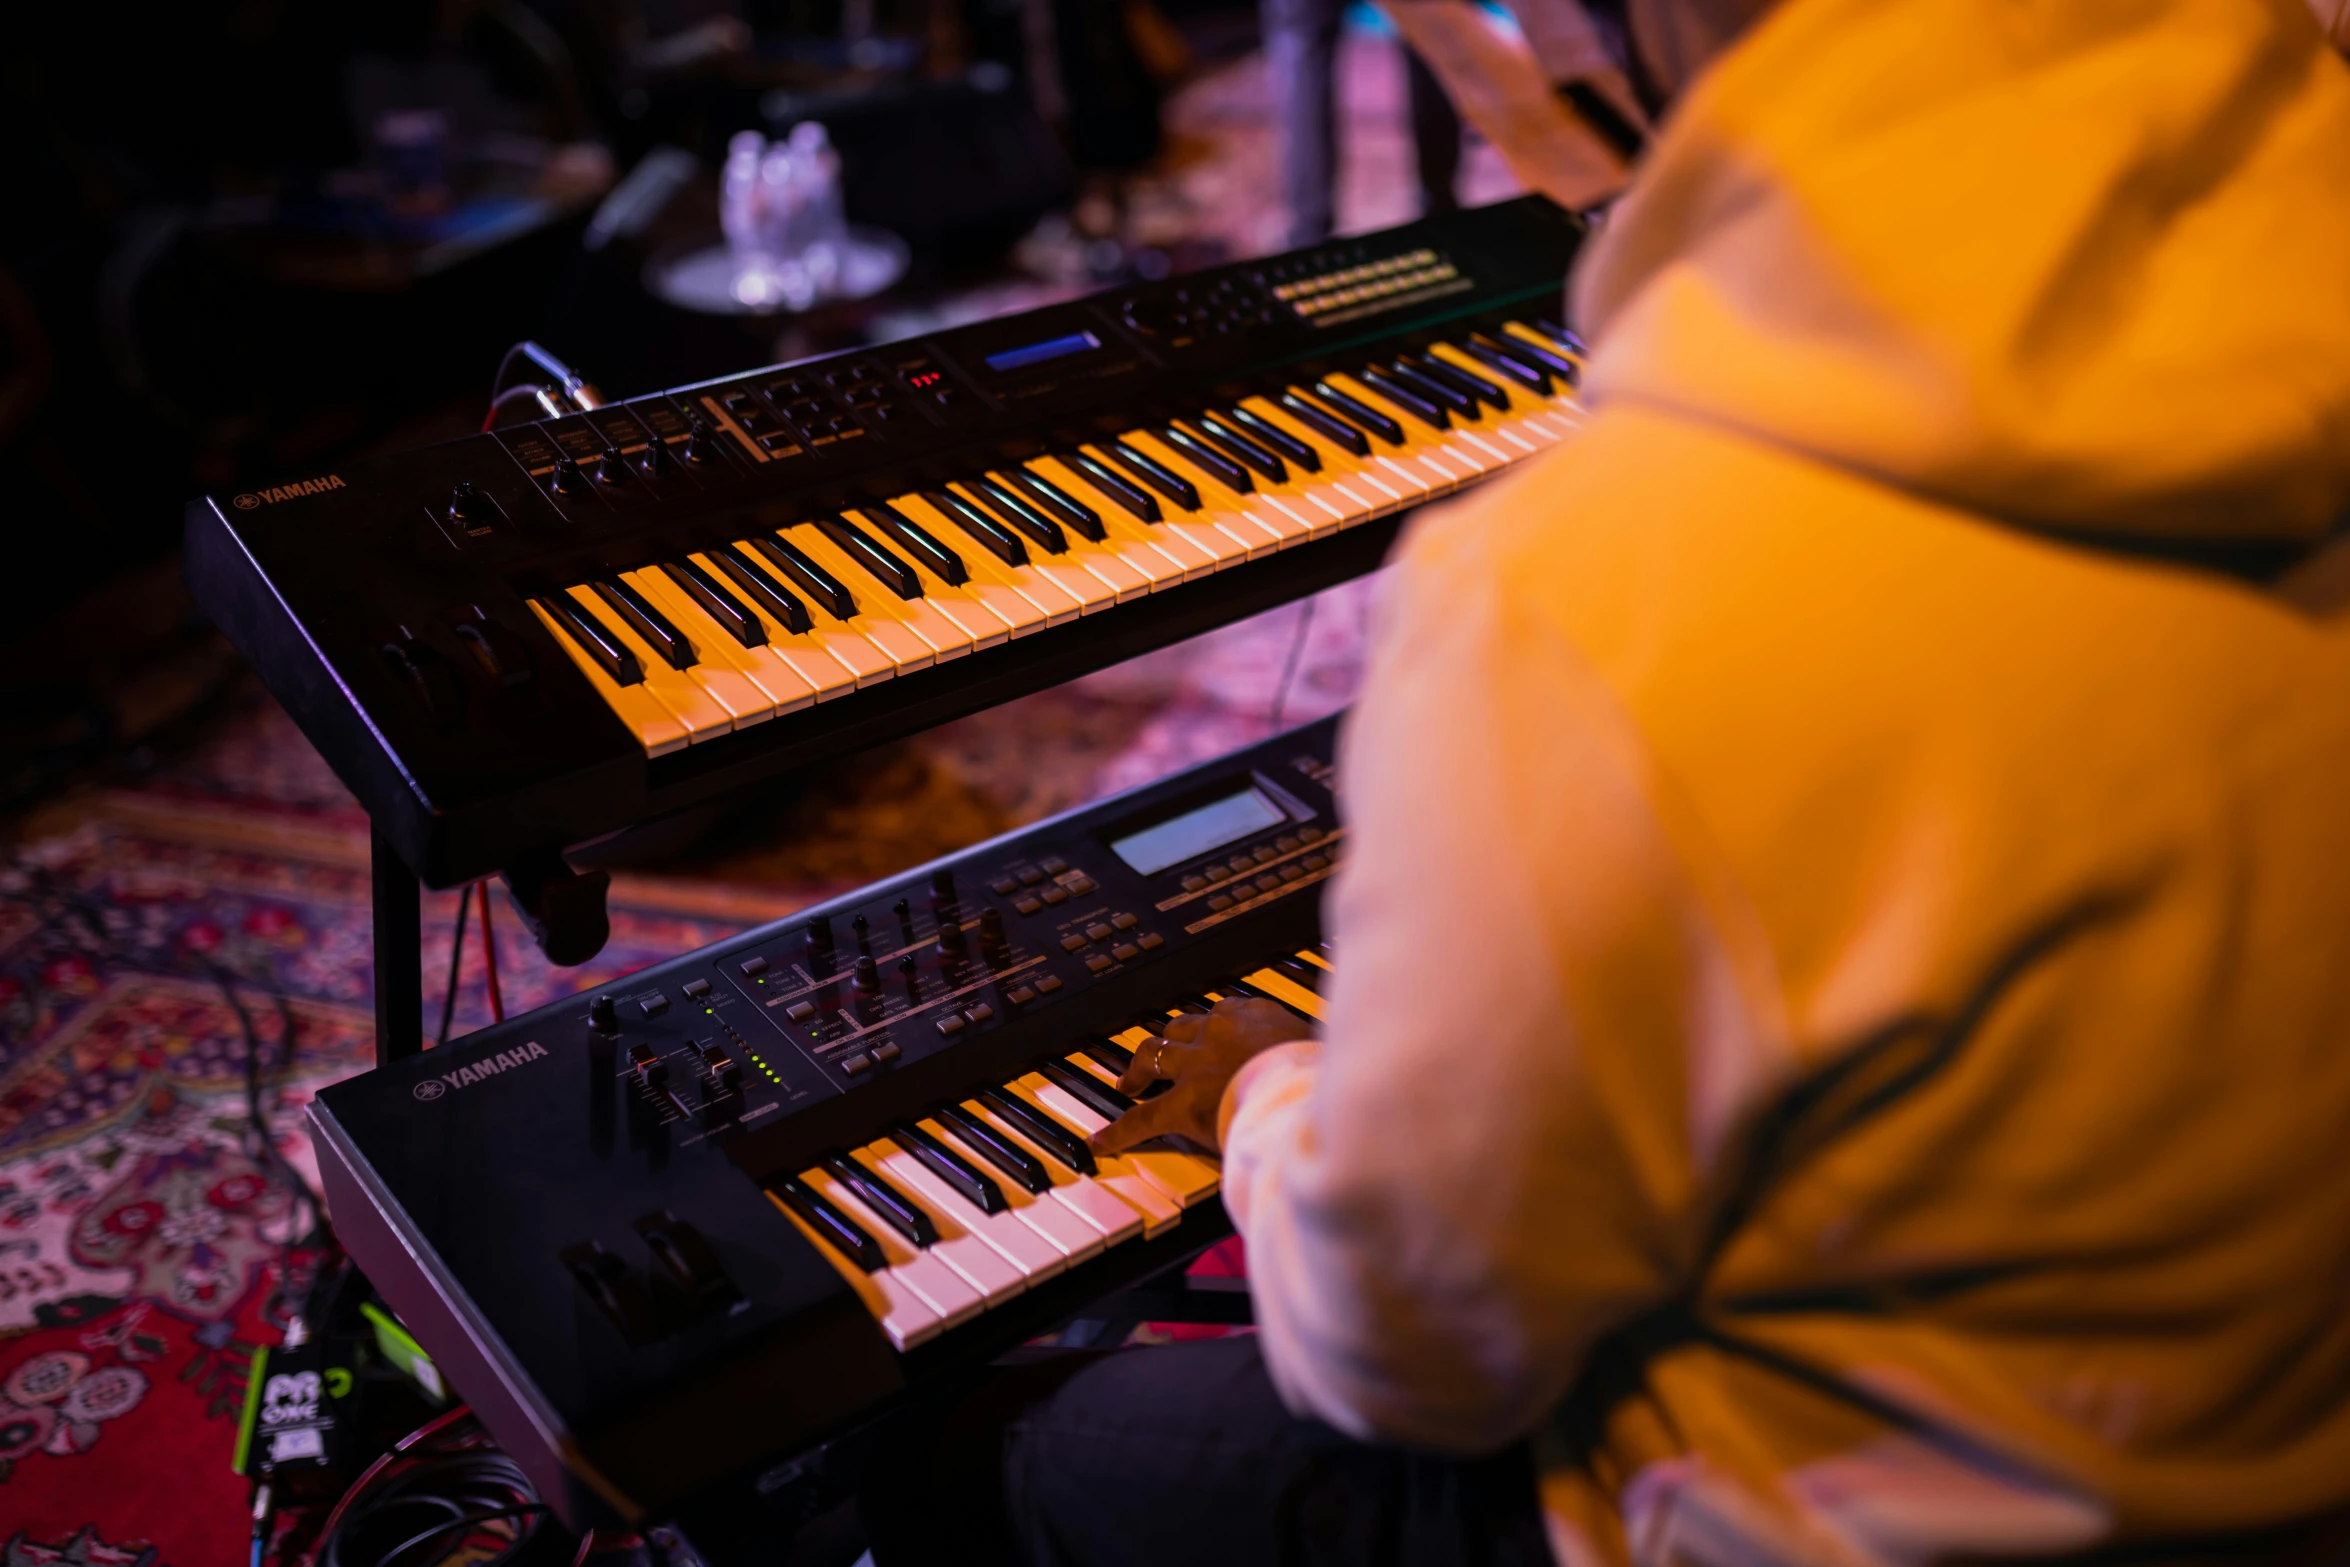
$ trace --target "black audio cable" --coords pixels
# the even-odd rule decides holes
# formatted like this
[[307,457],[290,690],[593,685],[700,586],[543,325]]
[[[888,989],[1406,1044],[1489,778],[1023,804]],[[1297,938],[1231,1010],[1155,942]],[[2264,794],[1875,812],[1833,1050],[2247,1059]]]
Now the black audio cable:
[[1317,601],[1315,597],[1308,597],[1301,601],[1300,612],[1282,673],[1268,715],[1267,734],[1277,733],[1281,727],[1289,694],[1300,665],[1308,639]]
[[[499,1567],[522,1556],[538,1538],[550,1514],[513,1458],[489,1444],[467,1406],[456,1405],[404,1437],[366,1469],[337,1502],[321,1531],[316,1567],[429,1567],[464,1548],[469,1567]],[[511,1526],[503,1531],[487,1527],[500,1522]]]

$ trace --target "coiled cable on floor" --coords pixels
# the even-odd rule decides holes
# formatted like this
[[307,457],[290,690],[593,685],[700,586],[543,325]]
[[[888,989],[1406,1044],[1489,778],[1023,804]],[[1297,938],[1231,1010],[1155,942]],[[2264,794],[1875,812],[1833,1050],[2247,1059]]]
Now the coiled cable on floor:
[[321,1532],[316,1567],[427,1567],[462,1552],[469,1567],[497,1567],[525,1553],[545,1526],[548,1512],[514,1459],[489,1444],[467,1407],[460,1404],[408,1435],[361,1474],[336,1505]]

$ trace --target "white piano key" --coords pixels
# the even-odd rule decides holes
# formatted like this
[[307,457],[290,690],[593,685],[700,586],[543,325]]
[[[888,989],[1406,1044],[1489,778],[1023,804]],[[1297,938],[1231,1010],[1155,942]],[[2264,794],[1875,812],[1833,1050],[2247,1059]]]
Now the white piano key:
[[926,667],[936,659],[933,650],[900,626],[877,621],[868,626],[862,613],[846,621],[832,614],[814,594],[773,567],[748,541],[738,541],[729,548],[755,570],[790,593],[808,609],[812,625],[807,639],[851,672],[860,688],[890,679],[902,670]]
[[1146,1234],[1155,1235],[1179,1217],[1179,1210],[1150,1188],[1151,1207],[1147,1210],[1129,1202],[1094,1177],[1072,1170],[1006,1120],[975,1100],[964,1107],[982,1118],[993,1129],[1038,1160],[1052,1182],[1050,1195],[1103,1237],[1106,1245],[1114,1246]]
[[947,1222],[957,1223],[989,1246],[1030,1285],[1065,1272],[1068,1256],[1008,1211],[990,1214],[979,1210],[910,1153],[887,1141],[872,1146],[891,1150],[876,1161],[897,1186],[924,1207],[940,1225],[943,1238]]
[[615,614],[592,589],[583,585],[565,590],[575,605],[633,653],[645,673],[645,687],[683,723],[692,741],[697,742],[734,730],[734,715],[704,688],[670,665]]
[[643,746],[648,756],[662,756],[685,747],[691,740],[685,725],[642,683],[623,686],[614,681],[545,610],[533,603],[531,608],[597,692]]
[[[1276,550],[1308,540],[1312,534],[1311,526],[1258,488],[1245,493],[1235,491],[1150,431],[1136,430],[1124,437],[1129,445],[1141,450],[1175,473],[1191,481],[1202,497],[1204,514],[1216,517],[1221,522],[1234,517],[1263,533]],[[1251,554],[1265,553],[1260,547]]]
[[[826,702],[856,689],[859,682],[858,671],[817,638],[813,632],[794,632],[773,617],[754,596],[737,590],[735,596],[752,610],[766,628],[770,650],[807,686],[816,702]],[[706,553],[695,553],[690,558],[733,588],[737,587]],[[885,672],[888,663],[866,644],[865,657]],[[794,591],[793,597],[805,606],[807,596]],[[812,626],[817,618],[817,610],[808,609]]]
[[[998,572],[1049,613],[1054,626],[1117,603],[1117,590],[1087,567],[1083,553],[1095,549],[1080,533],[1050,517],[1049,513],[1030,502],[1030,509],[1056,523],[1065,547],[1056,554],[1007,522],[1002,523],[1024,541],[1028,558],[1026,565],[1016,566],[995,562]],[[972,485],[961,483],[949,486],[962,500],[1000,522],[1004,520],[974,492]]]
[[981,1294],[961,1274],[927,1251],[916,1248],[829,1173],[812,1169],[799,1177],[875,1238],[888,1262],[887,1274],[938,1313],[947,1329],[974,1319],[987,1306]]
[[1449,432],[1433,430],[1419,421],[1418,417],[1355,376],[1335,372],[1326,378],[1333,386],[1396,421],[1404,429],[1406,440],[1398,452],[1399,460],[1414,460],[1449,474],[1456,486],[1482,477],[1504,465],[1501,459],[1462,432],[1463,422],[1456,420]]
[[[1079,602],[1050,582],[1022,568],[1007,565],[950,517],[916,494],[893,502],[904,514],[946,545],[964,562],[970,579],[963,590],[981,598],[1011,626],[1013,636],[1023,636],[1077,618],[1083,609]],[[1041,551],[1009,526],[1032,559]]]
[[1110,546],[1139,571],[1151,578],[1155,589],[1213,574],[1220,567],[1218,558],[1177,535],[1164,531],[1164,524],[1149,524],[1135,517],[1114,499],[1093,487],[1081,474],[1052,458],[1037,458],[1027,465],[1100,515]]
[[[702,610],[701,606],[654,566],[626,573],[622,577],[654,603],[695,645],[706,670],[730,670],[767,700],[766,718],[812,705],[814,691],[778,659],[758,656],[766,650],[746,648]],[[738,718],[738,728],[747,726],[745,720]]]
[[[1110,1158],[1095,1154],[1101,1170],[1100,1180],[1130,1202],[1137,1202],[1138,1182],[1180,1209],[1215,1193],[1219,1175],[1213,1165],[1188,1154],[1132,1150]],[[1024,1098],[1081,1137],[1088,1137],[1109,1123],[1039,1074],[1028,1074],[1013,1086]],[[1114,1175],[1111,1168],[1113,1162],[1121,1167]]]
[[787,538],[849,588],[858,603],[860,627],[878,638],[880,626],[898,626],[931,650],[934,662],[945,663],[973,651],[969,632],[922,598],[901,599],[893,589],[851,558],[813,524],[800,524],[783,529]]
[[[1451,492],[1458,485],[1458,478],[1449,468],[1431,468],[1426,462],[1411,458],[1405,448],[1389,445],[1381,435],[1364,431],[1369,454],[1357,460],[1366,472],[1374,474],[1396,493],[1404,506],[1416,506]],[[1318,398],[1304,389],[1292,388],[1292,393],[1313,406],[1322,406]],[[1353,421],[1332,407],[1329,416],[1352,426]]]
[[899,1153],[895,1144],[884,1141],[859,1149],[854,1156],[930,1217],[939,1234],[937,1240],[923,1249],[924,1254],[944,1263],[976,1289],[990,1307],[1024,1291],[1027,1283],[1021,1272],[951,1213],[936,1211],[916,1193],[909,1191],[886,1166],[887,1156]]
[[857,1262],[838,1251],[826,1237],[772,1192],[769,1197],[845,1280],[882,1327],[894,1347],[902,1353],[938,1336],[946,1326],[945,1319],[888,1267],[868,1273]]
[[1051,1190],[1037,1195],[998,1169],[945,1122],[925,1119],[917,1124],[994,1181],[1003,1194],[1010,1213],[1042,1237],[1072,1263],[1087,1260],[1105,1249],[1104,1233],[1054,1199]]
[[[1276,546],[1257,529],[1242,533],[1218,525],[1204,513],[1188,511],[1179,503],[1158,493],[1119,465],[1102,448],[1087,448],[1091,456],[1152,495],[1160,509],[1162,521],[1145,526],[1183,541],[1221,570],[1241,563]],[[1109,505],[1120,504],[1105,497]]]
[[1265,968],[1244,976],[1247,983],[1318,1022],[1324,1015],[1322,998],[1274,969]]
[[1401,509],[1407,503],[1390,476],[1372,468],[1366,459],[1358,458],[1297,419],[1266,397],[1249,397],[1240,406],[1278,430],[1309,447],[1321,459],[1322,467],[1312,475],[1331,504],[1342,512],[1342,527],[1351,527]]

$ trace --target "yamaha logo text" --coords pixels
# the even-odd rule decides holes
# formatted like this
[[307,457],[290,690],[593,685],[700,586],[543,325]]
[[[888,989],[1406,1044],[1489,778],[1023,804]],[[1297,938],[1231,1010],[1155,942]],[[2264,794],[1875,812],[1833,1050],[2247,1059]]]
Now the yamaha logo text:
[[498,1053],[444,1075],[419,1081],[412,1089],[413,1097],[422,1102],[434,1101],[453,1091],[536,1060],[547,1058],[550,1053],[543,1045],[534,1041]]
[[289,484],[236,495],[232,502],[238,509],[251,511],[267,505],[318,494],[347,487],[342,477],[330,474],[322,477],[294,482]]

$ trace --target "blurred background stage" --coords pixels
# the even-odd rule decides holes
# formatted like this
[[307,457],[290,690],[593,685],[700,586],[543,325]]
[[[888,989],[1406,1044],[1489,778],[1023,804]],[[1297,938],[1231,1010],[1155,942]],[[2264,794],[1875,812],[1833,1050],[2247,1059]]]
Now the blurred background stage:
[[[277,1338],[286,1208],[245,1142],[245,1034],[206,966],[267,980],[285,1003],[253,1002],[270,1059],[264,1109],[298,1163],[300,1104],[372,1058],[366,820],[179,587],[177,540],[185,500],[475,430],[505,347],[536,337],[617,397],[1284,248],[1292,234],[1256,11],[1224,0],[652,0],[298,6],[243,2],[134,11],[56,4],[14,18],[0,86],[12,163],[0,271],[0,443],[14,607],[0,631],[0,829],[10,841],[0,921],[0,1526],[8,1567],[55,1561],[205,1567],[244,1559],[246,1490],[228,1467],[252,1352]],[[500,1000],[516,1011],[1344,705],[1355,688],[1374,578],[818,771],[732,814],[660,823],[614,845],[613,941],[586,969],[549,968],[509,917],[497,925]],[[664,294],[681,261],[717,244],[728,139],[826,125],[851,225],[885,238],[904,275],[878,294],[762,313],[684,309]],[[1403,54],[1371,13],[1353,14],[1339,52],[1341,234],[1404,222],[1421,203]],[[1469,138],[1455,192],[1468,205],[1515,193],[1498,157]],[[441,996],[458,893],[426,895],[427,992]],[[477,931],[454,1000],[457,1033],[489,1020],[491,1003]]]

